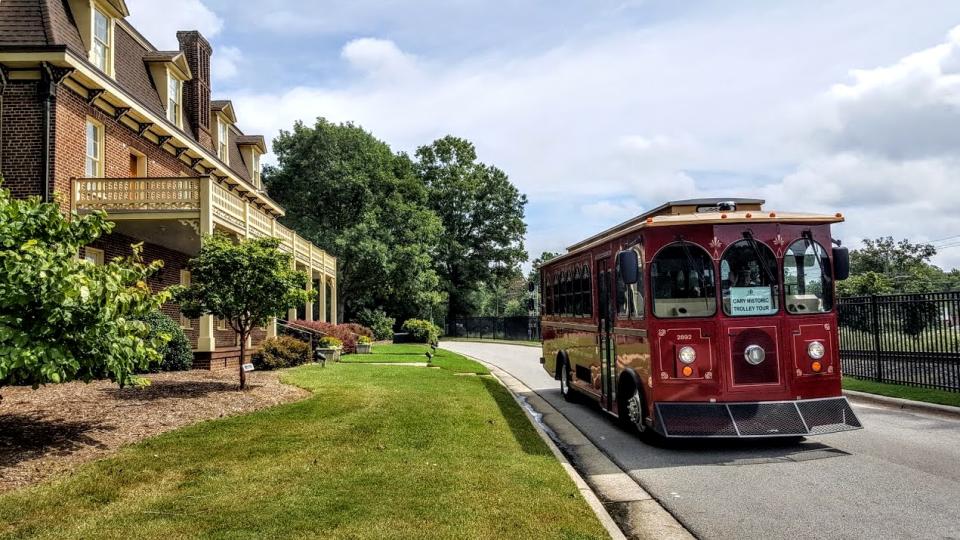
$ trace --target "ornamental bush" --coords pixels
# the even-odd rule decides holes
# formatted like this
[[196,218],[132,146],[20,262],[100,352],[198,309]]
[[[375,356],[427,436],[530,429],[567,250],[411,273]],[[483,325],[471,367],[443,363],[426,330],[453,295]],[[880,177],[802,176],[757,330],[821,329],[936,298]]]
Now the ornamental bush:
[[320,348],[342,348],[344,344],[342,340],[332,336],[325,336],[319,340],[318,344]]
[[385,312],[381,310],[369,310],[365,309],[359,313],[358,320],[371,329],[375,340],[388,340],[392,338],[396,321],[393,317],[387,316]]
[[344,324],[336,325],[331,323],[316,321],[296,320],[294,324],[320,332],[327,336],[331,336],[339,339],[342,343],[344,355],[354,353],[356,349],[357,335]]
[[430,344],[437,344],[439,337],[441,331],[439,327],[430,321],[419,319],[408,319],[403,324],[401,328],[401,332],[406,332],[410,334],[411,341]]
[[269,370],[281,368],[292,367],[306,363],[310,360],[311,352],[308,344],[298,339],[284,335],[266,339],[262,344],[260,351],[253,356],[253,363],[257,369]]
[[134,373],[160,361],[163,343],[148,337],[149,327],[139,319],[158,309],[170,297],[168,292],[153,293],[146,281],[162,267],[162,260],[144,264],[139,244],[132,246],[132,255],[95,265],[78,258],[80,249],[113,229],[102,212],[81,216],[64,214],[58,203],[42,203],[39,198],[14,199],[8,190],[0,188],[0,385],[31,385],[108,378],[122,385],[129,384]]
[[372,338],[373,336],[373,331],[369,328],[360,324],[354,323],[346,323],[342,325],[339,325],[345,328],[358,336],[362,336]]
[[192,368],[193,354],[189,343],[179,324],[161,311],[154,311],[139,319],[148,325],[149,329],[148,339],[155,339],[160,340],[169,339],[164,347],[157,350],[163,356],[159,363],[154,363],[146,370],[151,372],[166,371],[184,371]]

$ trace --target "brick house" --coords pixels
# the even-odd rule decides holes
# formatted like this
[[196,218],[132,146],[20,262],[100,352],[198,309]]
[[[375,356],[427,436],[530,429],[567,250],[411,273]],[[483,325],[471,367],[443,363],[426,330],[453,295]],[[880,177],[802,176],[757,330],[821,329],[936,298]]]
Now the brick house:
[[[163,259],[165,269],[149,284],[156,289],[190,281],[185,262],[199,251],[202,235],[219,231],[239,237],[275,236],[282,240],[282,249],[294,255],[295,265],[312,276],[307,287],[319,289],[319,300],[289,313],[287,317],[336,322],[336,259],[277,222],[283,211],[261,188],[260,156],[267,151],[263,136],[242,133],[230,100],[211,100],[210,70],[211,46],[198,31],[178,31],[179,51],[159,51],[124,19],[129,14],[124,0],[1,0],[0,5],[0,172],[5,187],[18,197],[36,196],[59,201],[64,211],[89,212],[103,209],[117,225],[111,234],[84,248],[82,256],[95,263],[130,253],[131,243],[143,242],[145,260]],[[168,304],[163,309],[182,325],[195,352],[195,368],[236,367],[239,357],[237,337],[227,325],[208,316],[193,320],[182,317],[176,304]],[[251,349],[276,331],[276,321],[254,333]]]

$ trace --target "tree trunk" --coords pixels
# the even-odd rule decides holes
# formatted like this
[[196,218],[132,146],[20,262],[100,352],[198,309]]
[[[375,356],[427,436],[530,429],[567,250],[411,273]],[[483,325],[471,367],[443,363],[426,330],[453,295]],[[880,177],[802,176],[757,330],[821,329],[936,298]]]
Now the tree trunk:
[[245,356],[247,339],[246,335],[241,334],[240,347],[239,372],[240,389],[244,390],[246,386],[246,373],[243,368],[245,361]]

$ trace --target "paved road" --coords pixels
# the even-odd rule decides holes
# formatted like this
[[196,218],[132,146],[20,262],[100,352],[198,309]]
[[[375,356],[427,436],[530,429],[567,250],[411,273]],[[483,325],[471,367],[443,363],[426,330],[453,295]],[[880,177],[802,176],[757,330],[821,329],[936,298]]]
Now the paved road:
[[853,407],[866,429],[806,439],[799,443],[787,444],[770,441],[690,442],[665,448],[650,447],[619,428],[606,414],[589,405],[565,403],[557,385],[539,366],[540,349],[522,346],[464,342],[444,342],[442,347],[490,362],[518,378],[561,412],[697,536],[710,539],[827,538],[960,538],[960,421],[859,404]]

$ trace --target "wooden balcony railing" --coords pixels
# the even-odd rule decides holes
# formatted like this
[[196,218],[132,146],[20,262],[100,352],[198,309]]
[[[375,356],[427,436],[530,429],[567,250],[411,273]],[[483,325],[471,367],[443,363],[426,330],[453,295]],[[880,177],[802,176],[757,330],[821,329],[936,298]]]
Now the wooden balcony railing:
[[[74,178],[74,209],[80,213],[102,210],[116,218],[121,218],[123,214],[164,213],[177,213],[176,218],[196,219],[204,214],[207,209],[214,222],[243,236],[258,237],[273,236],[281,240],[280,249],[292,255],[298,263],[332,276],[336,276],[336,259],[278,222],[272,217],[211,178],[183,177],[164,178]],[[203,188],[202,182],[210,183]]]
[[172,177],[170,178],[84,178],[75,180],[75,208],[79,211],[94,211],[101,210],[111,212],[125,211],[140,212],[196,211],[200,210],[200,178]]

